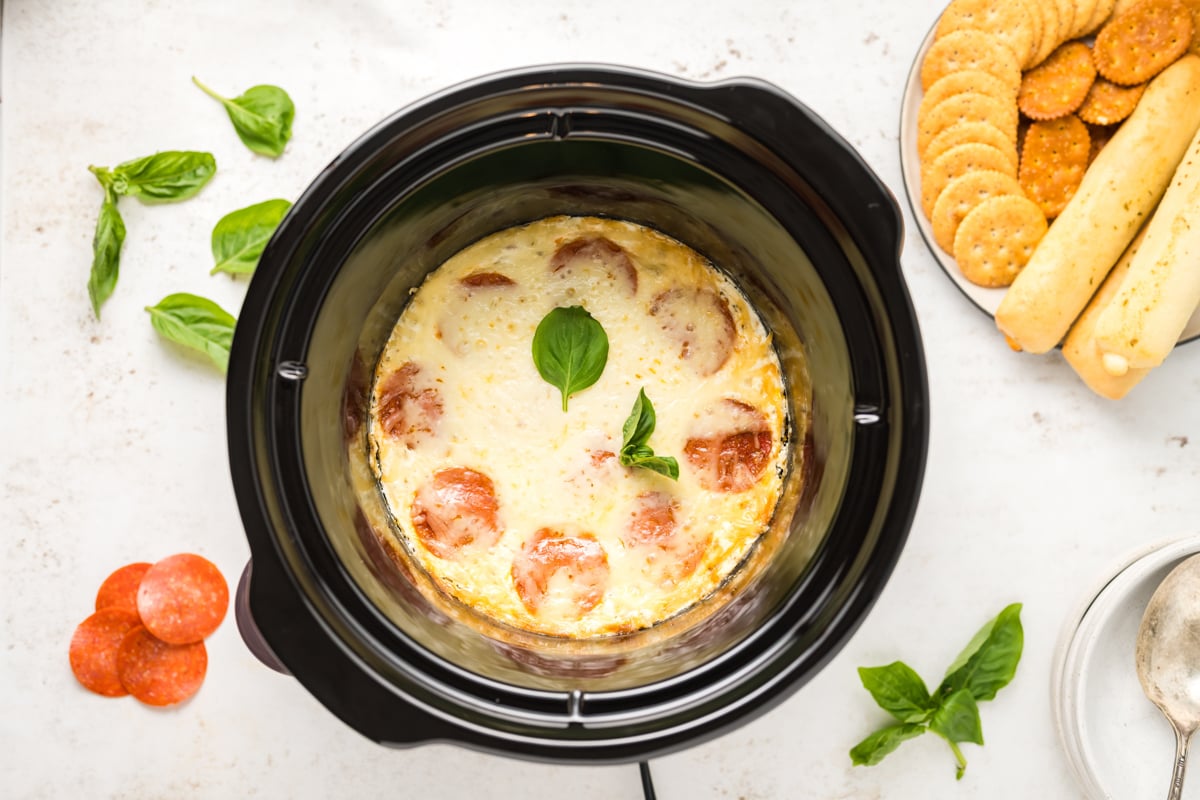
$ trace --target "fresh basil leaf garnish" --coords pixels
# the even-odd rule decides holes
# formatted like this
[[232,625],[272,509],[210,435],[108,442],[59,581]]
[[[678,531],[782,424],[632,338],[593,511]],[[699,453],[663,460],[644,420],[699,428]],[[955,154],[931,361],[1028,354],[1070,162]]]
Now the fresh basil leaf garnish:
[[950,666],[942,683],[932,697],[918,674],[900,660],[881,667],[859,668],[860,679],[878,705],[901,722],[877,730],[850,750],[850,758],[854,765],[875,765],[903,742],[931,730],[947,742],[955,758],[957,779],[962,779],[967,763],[959,744],[965,742],[982,745],[984,741],[978,701],[989,700],[1014,677],[1023,650],[1023,631],[1019,617],[1022,606],[1016,603],[1008,606],[980,629]]
[[273,85],[255,85],[234,99],[222,96],[193,77],[195,85],[224,106],[239,138],[251,151],[274,158],[281,155],[291,137],[295,110],[293,102],[285,90]]
[[272,199],[234,211],[221,218],[213,229],[211,243],[215,264],[210,273],[248,274],[253,272],[266,245],[291,206],[289,201],[281,199]]
[[169,340],[207,355],[222,372],[226,372],[236,319],[211,300],[188,293],[176,293],[163,298],[157,305],[145,307],[151,316],[151,324],[161,335]]
[[93,261],[88,283],[88,292],[95,315],[99,320],[101,307],[114,291],[119,275],[120,254],[126,234],[126,228],[117,207],[117,197],[110,184],[105,186],[105,196],[99,214],[93,238]]
[[111,186],[118,195],[138,197],[142,201],[152,203],[184,200],[195,195],[210,181],[217,169],[215,159],[211,153],[198,151],[165,151],[122,163],[110,171],[102,168],[91,168],[101,182],[111,179]]
[[562,409],[566,413],[570,396],[595,384],[602,374],[607,361],[609,342],[603,327],[581,306],[555,308],[546,315],[536,328],[532,343],[532,355],[535,366],[543,379],[560,390],[562,398]]
[[679,468],[677,460],[672,457],[657,456],[648,445],[648,441],[656,426],[656,415],[652,404],[642,388],[639,392],[629,416],[623,426],[623,443],[619,455],[619,463],[624,466],[645,468],[675,480],[679,478]]

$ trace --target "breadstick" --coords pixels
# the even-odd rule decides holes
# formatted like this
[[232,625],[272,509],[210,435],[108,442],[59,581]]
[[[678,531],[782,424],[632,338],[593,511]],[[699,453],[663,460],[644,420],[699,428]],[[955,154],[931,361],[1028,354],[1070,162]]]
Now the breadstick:
[[1141,230],[1112,270],[1094,297],[1072,327],[1063,343],[1063,356],[1089,388],[1101,396],[1115,400],[1124,397],[1150,370],[1144,369],[1131,369],[1121,376],[1112,376],[1102,365],[1102,354],[1096,343],[1094,335],[1097,320],[1107,308],[1118,291],[1142,242],[1146,238],[1147,226],[1143,226]]
[[1129,272],[1114,300],[1096,321],[1095,339],[1103,355],[1104,368],[1117,377],[1129,369],[1150,368],[1161,363],[1175,345],[1200,301],[1200,133],[1193,139],[1162,200],[1147,226],[1145,241],[1130,266]]
[[1159,201],[1200,124],[1200,56],[1188,55],[1181,58],[1152,80],[1137,107],[1093,162],[1074,196],[1050,228],[1001,301],[995,317],[998,328],[1024,350],[1042,354],[1057,345]]

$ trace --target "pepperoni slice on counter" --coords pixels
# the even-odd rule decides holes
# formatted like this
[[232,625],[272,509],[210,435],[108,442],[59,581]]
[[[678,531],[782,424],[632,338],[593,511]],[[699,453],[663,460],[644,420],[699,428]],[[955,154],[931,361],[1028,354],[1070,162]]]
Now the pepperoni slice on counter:
[[119,649],[126,635],[132,630],[141,626],[136,613],[122,608],[106,608],[96,612],[81,623],[74,632],[69,649],[70,666],[77,680],[87,689],[103,696],[118,697],[127,694],[119,678],[117,661]]
[[526,608],[535,614],[551,603],[558,607],[566,607],[573,616],[580,617],[594,608],[602,599],[608,582],[609,568],[606,552],[594,536],[588,533],[571,535],[549,528],[541,528],[527,540],[513,561],[512,574],[517,592]]
[[441,470],[417,490],[412,508],[412,519],[416,533],[427,549],[439,558],[458,558],[465,547],[488,548],[499,540],[501,533],[497,518],[499,506],[493,482],[487,475],[465,467],[455,467]]
[[99,611],[106,608],[118,608],[137,614],[137,591],[143,577],[152,565],[147,562],[137,562],[121,567],[108,576],[99,588],[95,602],[95,609]]
[[117,673],[121,684],[127,692],[143,703],[154,706],[167,706],[179,703],[193,696],[199,689],[205,677],[207,666],[207,651],[202,641],[179,645],[166,643],[140,625],[131,629],[122,639],[116,658]]
[[683,579],[695,571],[703,556],[711,536],[707,534],[700,540],[691,532],[679,529],[677,517],[679,502],[669,494],[662,492],[646,492],[638,495],[624,541],[627,546],[645,551],[647,566],[657,573],[661,579],[673,582]]
[[605,288],[616,288],[629,297],[636,295],[638,284],[637,269],[625,249],[603,236],[593,236],[574,239],[558,247],[549,262],[552,272],[564,278],[573,279],[583,285],[599,284]]
[[511,286],[515,285],[515,281],[504,274],[493,271],[480,271],[468,275],[460,279],[460,284],[469,288],[498,287]]
[[727,301],[713,290],[705,287],[676,287],[656,295],[651,304],[649,312],[659,323],[664,334],[677,345],[679,358],[687,362],[701,376],[711,375],[722,368],[732,352],[736,341],[736,327]]
[[434,434],[443,410],[443,405],[440,393],[436,387],[424,384],[421,367],[412,362],[407,362],[380,382],[378,398],[378,416],[383,432],[390,437],[404,442],[409,449],[415,448],[420,442]]
[[201,641],[216,630],[223,619],[228,606],[229,594],[226,582],[217,567],[203,557],[192,554],[177,554],[158,561],[143,576],[137,595],[137,609],[143,625],[156,637],[169,644],[187,644]]
[[695,471],[700,485],[707,490],[733,493],[745,491],[755,485],[768,464],[773,445],[773,438],[765,415],[753,406],[733,399],[725,399],[702,416],[695,427],[695,433],[686,443],[684,449],[685,459]]

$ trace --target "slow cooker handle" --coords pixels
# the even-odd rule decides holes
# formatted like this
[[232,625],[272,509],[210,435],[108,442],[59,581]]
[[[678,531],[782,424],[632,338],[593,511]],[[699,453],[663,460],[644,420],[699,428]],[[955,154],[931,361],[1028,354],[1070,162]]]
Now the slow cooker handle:
[[819,116],[792,96],[769,82],[752,78],[738,78],[711,84],[690,83],[682,85],[683,98],[723,116],[740,132],[756,140],[787,163],[795,176],[779,175],[782,180],[797,179],[808,185],[794,187],[802,194],[814,191],[842,222],[876,278],[890,285],[900,276],[899,256],[903,242],[903,225],[900,207],[893,194],[854,148]]
[[291,674],[269,645],[254,619],[250,606],[250,584],[252,573],[253,559],[249,559],[240,576],[235,594],[234,605],[236,625],[243,642],[252,654],[263,664],[273,670],[285,675]]
[[[360,669],[322,633],[281,573],[268,556],[260,562],[256,573],[253,557],[247,564],[239,581],[235,597],[235,614],[240,634],[251,653],[268,667],[286,675],[292,675],[284,659],[298,659],[307,664],[301,681],[329,710],[358,732],[379,743],[404,746],[442,740],[463,740],[463,733],[362,674]],[[259,628],[255,617],[264,615],[264,628],[272,632],[270,642]]]

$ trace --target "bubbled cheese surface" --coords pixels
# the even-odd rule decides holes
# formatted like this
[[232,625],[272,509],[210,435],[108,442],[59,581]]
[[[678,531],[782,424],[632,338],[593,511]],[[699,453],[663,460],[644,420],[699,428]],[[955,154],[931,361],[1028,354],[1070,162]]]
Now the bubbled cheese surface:
[[[368,435],[372,465],[401,546],[447,595],[502,624],[545,634],[581,638],[638,630],[669,618],[708,596],[738,567],[768,523],[780,494],[786,460],[784,391],[779,362],[761,322],[734,284],[688,247],[649,228],[622,221],[583,217],[554,217],[496,233],[461,251],[428,276],[403,311],[376,367]],[[494,487],[499,538],[487,547],[468,544],[441,558],[425,546],[414,528],[413,507],[418,492],[438,471],[463,467],[489,477]],[[609,339],[609,357],[598,383],[571,396],[565,414],[559,390],[540,378],[530,351],[537,324],[556,306],[583,306],[603,327]],[[516,589],[512,568],[529,538],[542,528],[593,536],[604,549],[608,570],[599,602],[581,610],[571,568],[550,572],[541,606],[531,610]],[[690,439],[719,434],[730,400],[758,409],[770,433],[770,454],[754,485],[742,491],[712,490],[683,451]],[[434,423],[410,436],[389,436],[380,420],[382,387],[404,365],[416,365],[422,388],[434,391],[441,409]],[[650,312],[671,290],[684,297],[706,286],[726,302],[735,333],[731,351],[714,373],[700,374],[718,360],[703,351],[726,322],[697,307],[693,342],[681,347],[679,325],[668,331],[663,315]],[[648,443],[656,453],[679,460],[679,481],[617,463],[623,427],[641,388],[654,405],[658,424]],[[628,531],[640,500],[650,493],[671,499],[676,527],[668,547],[654,547],[632,541]],[[598,237],[623,248],[636,270],[636,291],[624,275],[586,258],[555,272],[550,262],[564,244]],[[486,272],[512,281],[501,285],[469,278]],[[689,554],[701,554],[690,571]]]

